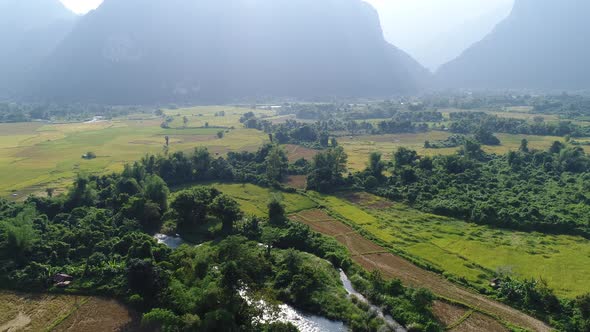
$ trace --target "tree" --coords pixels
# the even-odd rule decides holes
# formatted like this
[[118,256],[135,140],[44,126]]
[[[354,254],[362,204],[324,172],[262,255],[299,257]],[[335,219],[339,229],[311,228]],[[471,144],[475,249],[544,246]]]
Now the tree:
[[522,139],[521,144],[519,148],[519,152],[520,151],[524,153],[528,153],[529,151],[528,144],[528,140],[526,139]]
[[486,145],[498,145],[501,143],[499,139],[493,135],[493,133],[481,126],[475,131],[474,136],[475,140],[480,143]]
[[74,187],[68,192],[68,196],[65,205],[69,208],[79,207],[84,206],[91,206],[95,204],[97,197],[96,192],[90,183],[90,181],[87,177],[79,175],[74,183]]
[[312,163],[311,172],[308,177],[307,188],[321,192],[328,192],[334,189],[343,182],[343,178],[342,174],[346,171],[347,156],[342,147],[331,148],[314,156]]
[[168,187],[166,183],[159,176],[155,175],[149,175],[144,181],[144,187],[143,192],[145,197],[149,200],[157,204],[162,212],[166,211],[168,208],[168,196],[170,192]]
[[462,148],[460,152],[461,154],[470,159],[475,159],[477,160],[482,158],[484,154],[483,150],[481,149],[481,145],[477,142],[473,140],[469,139],[466,139]]
[[230,233],[233,229],[233,224],[237,221],[242,217],[242,213],[240,209],[239,205],[235,200],[228,196],[224,194],[219,194],[212,202],[209,207],[212,214],[222,221],[222,228],[225,233]]
[[194,175],[197,180],[204,180],[208,178],[211,169],[212,159],[210,154],[206,147],[197,147],[194,152],[191,160],[195,173]]
[[385,165],[384,164],[381,159],[382,156],[380,152],[372,152],[369,157],[369,167],[368,169],[372,176],[373,176],[378,179],[382,177],[382,173]]
[[35,243],[39,241],[40,237],[38,231],[33,228],[33,220],[36,216],[37,213],[33,207],[28,206],[14,218],[3,221],[0,221],[0,244],[1,256],[7,259],[13,259],[17,261],[24,259]]
[[178,225],[180,228],[189,227],[205,223],[207,214],[209,210],[209,206],[220,193],[216,190],[211,188],[199,187],[188,190],[182,191],[176,195],[175,199],[171,204],[171,208],[178,214],[179,218]]
[[283,149],[279,145],[274,145],[269,152],[265,160],[266,170],[266,175],[269,181],[274,182],[281,182],[287,173],[288,169],[288,159]]
[[338,142],[336,138],[334,137],[333,137],[329,140],[331,141],[330,146],[332,147],[336,147],[338,146]]
[[121,213],[129,219],[137,220],[142,226],[143,229],[148,232],[157,231],[161,226],[161,210],[159,204],[153,202],[141,197],[132,197],[121,210]]
[[224,137],[224,132],[225,131],[221,130],[217,132],[217,136],[220,140],[221,139]]
[[558,141],[554,141],[551,147],[550,148],[549,152],[553,154],[557,154],[561,152],[561,150],[565,148],[565,146],[562,142]]
[[268,204],[268,212],[269,222],[271,225],[278,226],[284,225],[287,219],[285,215],[285,211],[284,207],[279,200],[275,197],[273,197]]
[[329,143],[329,133],[328,133],[324,131],[320,133],[319,138],[319,142],[320,146],[324,147],[328,147]]
[[183,118],[183,126],[186,128],[189,122],[189,120],[185,115]]
[[418,156],[416,152],[416,151],[411,150],[404,147],[400,147],[394,154],[394,164],[396,169],[400,169],[404,166],[413,166],[416,161],[418,160]]
[[172,331],[181,331],[184,325],[182,319],[173,312],[167,309],[154,308],[149,312],[143,315],[141,323],[143,327],[151,330]]

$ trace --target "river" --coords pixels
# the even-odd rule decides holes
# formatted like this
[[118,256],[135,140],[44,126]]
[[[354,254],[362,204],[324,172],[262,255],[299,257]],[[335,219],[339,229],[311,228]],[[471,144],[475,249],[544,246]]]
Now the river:
[[[251,305],[253,305],[262,310],[263,314],[259,321],[262,322],[287,322],[292,324],[298,328],[300,332],[344,332],[349,330],[343,322],[333,321],[320,316],[302,312],[287,304],[282,304],[275,306],[271,306],[263,300],[254,300],[248,294],[248,290],[244,288],[240,291],[240,295]],[[343,286],[350,296],[356,296],[359,300],[368,304],[378,317],[382,318],[390,329],[396,332],[408,332],[389,315],[385,315],[380,308],[369,303],[365,297],[354,289],[350,280],[344,271],[340,270],[340,276]],[[185,242],[178,236],[169,236],[162,234],[157,234],[153,237],[160,243],[162,243],[173,249],[177,248]]]

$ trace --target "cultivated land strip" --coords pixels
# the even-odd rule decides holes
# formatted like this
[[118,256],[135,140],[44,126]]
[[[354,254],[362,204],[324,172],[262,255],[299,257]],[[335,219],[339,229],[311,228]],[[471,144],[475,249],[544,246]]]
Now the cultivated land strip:
[[[462,304],[478,312],[489,316],[505,324],[521,327],[532,331],[547,332],[552,330],[547,324],[515,309],[457,285],[432,272],[422,269],[405,259],[393,254],[388,250],[367,239],[350,227],[330,216],[322,210],[313,209],[304,211],[291,215],[290,219],[306,224],[316,231],[333,237],[339,242],[348,248],[354,261],[368,270],[378,270],[386,277],[399,279],[405,284],[429,289],[441,298]],[[483,325],[486,319],[473,319],[466,317],[465,321],[453,327],[453,330],[470,330],[469,326],[461,326],[467,322],[476,327],[478,321]],[[480,330],[485,330],[487,326],[478,325]]]

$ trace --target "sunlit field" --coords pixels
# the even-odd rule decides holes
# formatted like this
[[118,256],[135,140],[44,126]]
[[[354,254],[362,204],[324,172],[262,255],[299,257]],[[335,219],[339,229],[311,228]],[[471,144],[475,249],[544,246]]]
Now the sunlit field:
[[[375,152],[381,152],[386,160],[390,160],[397,149],[403,147],[417,151],[419,155],[425,156],[444,155],[454,154],[460,148],[425,149],[424,146],[425,141],[442,141],[452,135],[452,133],[441,131],[430,131],[430,132],[415,134],[396,134],[343,137],[339,138],[339,143],[345,150],[348,156],[348,165],[351,170],[361,170],[365,169],[370,153]],[[501,145],[497,146],[482,146],[483,150],[489,153],[503,154],[509,151],[515,151],[519,149],[522,139],[527,139],[529,143],[529,148],[534,149],[545,150],[549,148],[554,141],[563,141],[563,138],[551,136],[519,135],[507,134],[494,134],[501,140]]]
[[438,216],[421,212],[399,203],[390,202],[378,197],[364,193],[332,195],[321,195],[310,191],[305,195],[280,193],[252,185],[232,184],[214,184],[216,188],[236,199],[247,213],[264,216],[266,205],[273,195],[282,196],[288,214],[314,209],[320,206],[329,214],[359,230],[385,247],[412,257],[419,263],[432,266],[451,278],[462,279],[477,287],[488,287],[489,280],[499,273],[505,273],[516,277],[542,279],[561,296],[571,298],[586,293],[590,285],[590,281],[585,277],[590,271],[590,243],[581,237],[520,232],[476,225],[455,219]]
[[[161,128],[162,118],[147,114],[130,116],[109,121],[90,123],[51,124],[35,123],[0,124],[0,195],[18,197],[34,192],[42,192],[45,187],[63,188],[80,172],[92,174],[101,174],[121,170],[124,164],[138,160],[146,154],[164,153],[165,136],[169,136],[170,141],[169,152],[182,151],[191,151],[198,146],[207,146],[212,153],[222,155],[230,151],[254,151],[268,139],[268,135],[253,129],[244,129],[239,120],[241,115],[252,110],[243,108],[225,107],[197,107],[189,109],[169,110],[165,113],[174,119],[168,129]],[[94,152],[98,158],[89,161],[81,157],[88,152]],[[256,110],[256,114],[263,115],[266,111]],[[225,112],[225,116],[214,116],[221,111]],[[218,137],[218,131],[223,131],[223,138]],[[185,116],[189,120],[185,126],[183,119]]]

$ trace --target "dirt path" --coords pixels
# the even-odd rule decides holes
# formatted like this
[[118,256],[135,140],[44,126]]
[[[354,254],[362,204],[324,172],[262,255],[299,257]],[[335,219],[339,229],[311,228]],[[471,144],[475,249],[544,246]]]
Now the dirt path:
[[31,321],[30,317],[21,312],[19,312],[17,316],[17,317],[1,326],[0,327],[0,332],[13,332],[18,331],[25,328]]
[[[312,210],[290,216],[293,220],[305,223],[316,231],[333,237],[349,249],[353,255],[353,260],[368,270],[379,270],[385,277],[397,278],[407,285],[426,288],[441,297],[465,304],[478,311],[496,316],[512,325],[528,329],[532,331],[548,332],[553,330],[543,322],[506,305],[490,299],[484,296],[457,285],[432,272],[423,269],[379,246],[355,232],[352,228],[330,217],[324,211]],[[466,320],[466,326],[457,326],[457,331],[486,331],[488,326],[485,317],[480,315],[475,318]]]

